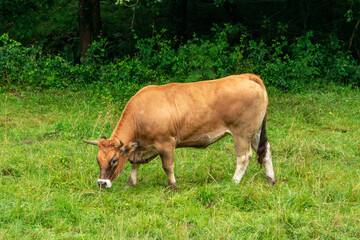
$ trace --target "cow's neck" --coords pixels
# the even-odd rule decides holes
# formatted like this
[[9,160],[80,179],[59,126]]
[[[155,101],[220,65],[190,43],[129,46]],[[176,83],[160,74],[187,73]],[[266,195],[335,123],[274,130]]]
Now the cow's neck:
[[118,141],[122,140],[121,141],[126,144],[131,141],[134,140],[135,135],[134,133],[133,126],[126,121],[121,121],[124,119],[121,119],[114,130],[111,136],[111,139]]

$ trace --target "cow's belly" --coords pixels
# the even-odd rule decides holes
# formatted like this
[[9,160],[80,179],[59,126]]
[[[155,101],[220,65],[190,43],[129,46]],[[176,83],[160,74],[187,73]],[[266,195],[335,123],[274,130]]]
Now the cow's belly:
[[181,140],[177,143],[176,147],[188,147],[201,148],[205,148],[215,142],[219,140],[225,136],[231,134],[230,130],[225,129],[221,129],[223,130],[218,130],[212,131],[205,133],[198,134],[194,136],[189,137],[186,139]]

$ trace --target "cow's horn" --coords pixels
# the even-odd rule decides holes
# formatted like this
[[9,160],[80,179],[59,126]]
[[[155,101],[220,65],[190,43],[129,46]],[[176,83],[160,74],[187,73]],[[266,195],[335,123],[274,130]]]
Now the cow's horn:
[[118,148],[122,148],[120,147],[124,146],[124,144],[120,139],[118,146]]
[[92,145],[98,145],[98,141],[91,141],[83,139],[84,142]]

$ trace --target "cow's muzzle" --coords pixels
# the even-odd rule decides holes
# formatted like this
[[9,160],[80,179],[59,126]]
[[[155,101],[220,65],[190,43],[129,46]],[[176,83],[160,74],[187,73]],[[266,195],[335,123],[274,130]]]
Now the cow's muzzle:
[[98,185],[105,188],[111,188],[112,184],[110,180],[106,179],[107,180],[103,179],[98,179],[97,182]]

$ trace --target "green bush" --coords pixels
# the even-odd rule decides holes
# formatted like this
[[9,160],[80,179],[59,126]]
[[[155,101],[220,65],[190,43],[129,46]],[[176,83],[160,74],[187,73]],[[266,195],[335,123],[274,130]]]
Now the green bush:
[[128,98],[143,85],[152,84],[161,84],[174,81],[187,82],[218,78],[233,74],[250,72],[261,75],[266,84],[288,91],[298,92],[310,85],[317,87],[325,86],[330,83],[335,84],[344,84],[352,86],[359,86],[360,67],[348,52],[344,51],[339,41],[335,38],[331,38],[328,44],[313,43],[313,33],[311,32],[297,38],[293,43],[283,36],[269,42],[251,40],[246,33],[246,29],[240,25],[231,25],[227,24],[222,28],[216,25],[213,29],[213,36],[209,39],[200,39],[194,35],[192,39],[180,45],[176,39],[169,40],[164,37],[165,30],[159,33],[154,33],[153,37],[144,39],[138,39],[136,45],[137,53],[133,56],[125,56],[119,59],[109,60],[106,54],[107,40],[103,38],[93,42],[88,52],[87,57],[80,65],[68,61],[60,55],[53,56],[44,54],[41,48],[23,46],[19,43],[9,38],[6,34],[0,37],[0,68],[1,78],[0,83],[3,89],[29,87],[33,89],[54,88],[70,88],[74,90],[86,87],[94,90],[94,95],[106,101]]
[[1,60],[0,70],[2,78],[0,83],[2,86],[13,87],[23,87],[25,86],[37,88],[58,88],[67,87],[71,84],[76,83],[72,76],[73,68],[72,64],[63,59],[61,56],[43,56],[41,49],[33,47],[25,47],[21,45],[22,44],[11,39],[6,34],[0,37],[0,62]]

